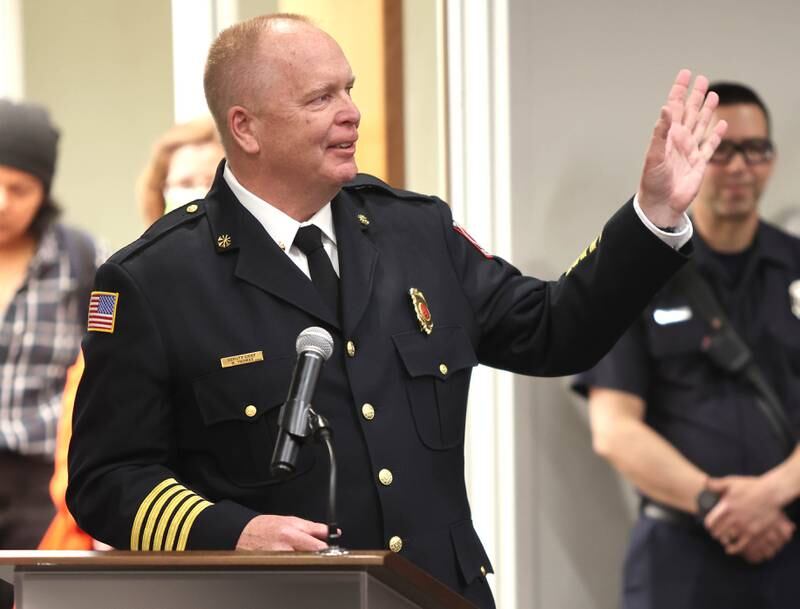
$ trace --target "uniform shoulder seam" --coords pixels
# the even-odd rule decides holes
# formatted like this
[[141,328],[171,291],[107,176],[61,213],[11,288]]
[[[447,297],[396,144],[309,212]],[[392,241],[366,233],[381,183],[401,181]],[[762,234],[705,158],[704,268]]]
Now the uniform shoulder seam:
[[412,200],[423,202],[434,202],[439,199],[434,196],[396,188],[391,186],[382,180],[369,174],[363,174],[359,173],[355,179],[344,186],[343,189],[351,191],[370,190],[378,190],[401,199]]
[[137,239],[118,251],[109,258],[110,262],[121,264],[139,251],[144,249],[168,235],[176,228],[197,221],[205,215],[204,201],[199,200],[176,209],[157,220]]

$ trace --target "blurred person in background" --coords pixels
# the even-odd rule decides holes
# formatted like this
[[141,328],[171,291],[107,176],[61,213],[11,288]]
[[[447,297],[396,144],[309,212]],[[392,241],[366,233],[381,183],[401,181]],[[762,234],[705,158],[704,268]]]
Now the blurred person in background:
[[624,609],[783,609],[800,606],[800,543],[795,532],[800,515],[800,451],[797,447],[800,414],[800,241],[759,218],[759,202],[773,172],[775,156],[767,107],[751,88],[735,83],[715,83],[708,87],[720,97],[715,116],[728,122],[728,131],[711,159],[693,209],[695,260],[668,284],[603,360],[593,369],[576,378],[573,388],[588,396],[594,449],[636,486],[642,496],[641,514],[633,530],[624,569]]
[[[217,166],[223,156],[223,149],[213,120],[208,116],[185,123],[174,125],[157,140],[148,161],[137,182],[137,203],[144,226],[148,227],[164,214],[195,199],[203,198],[211,187]],[[77,360],[69,370],[63,397],[62,413],[58,426],[58,436],[55,457],[55,469],[50,484],[50,493],[56,509],[56,514],[39,546],[40,550],[84,550],[97,549],[102,546],[79,528],[66,506],[65,495],[67,484],[67,456],[72,424],[72,415],[75,397],[84,366],[83,357],[80,353]]]
[[0,549],[34,549],[54,512],[48,494],[61,398],[68,367],[75,361],[85,326],[86,310],[95,271],[101,260],[93,240],[85,233],[65,226],[56,220],[60,212],[50,193],[56,165],[59,134],[44,108],[31,104],[0,100],[0,309],[3,315],[0,330]]
[[212,184],[217,167],[224,154],[216,127],[210,117],[204,117],[188,122],[175,125],[160,137],[154,146],[151,156],[137,183],[137,201],[144,223],[147,228],[163,215],[193,200],[203,198]]

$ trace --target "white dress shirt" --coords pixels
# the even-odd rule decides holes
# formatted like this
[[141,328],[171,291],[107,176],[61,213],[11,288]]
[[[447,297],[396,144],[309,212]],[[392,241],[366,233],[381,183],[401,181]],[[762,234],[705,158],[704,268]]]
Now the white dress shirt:
[[230,166],[226,163],[224,168],[223,177],[233,193],[241,203],[258,221],[279,247],[302,272],[310,278],[310,272],[308,266],[306,255],[293,244],[297,232],[301,226],[315,225],[321,230],[323,246],[330,259],[335,272],[340,275],[339,268],[338,251],[330,201],[306,222],[298,222],[277,208],[250,192],[241,185],[231,171]]

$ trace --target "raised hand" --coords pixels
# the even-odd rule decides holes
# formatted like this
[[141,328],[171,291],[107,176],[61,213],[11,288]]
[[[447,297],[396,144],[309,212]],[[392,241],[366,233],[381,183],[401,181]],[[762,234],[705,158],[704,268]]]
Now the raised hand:
[[703,75],[696,77],[693,89],[689,92],[691,72],[685,69],[679,72],[671,89],[666,103],[661,109],[646,155],[638,195],[638,200],[642,210],[655,225],[661,227],[677,226],[683,214],[697,194],[709,159],[719,144],[727,128],[726,121],[719,121],[709,130],[712,114],[718,103],[718,96],[712,92],[707,95],[708,81]]

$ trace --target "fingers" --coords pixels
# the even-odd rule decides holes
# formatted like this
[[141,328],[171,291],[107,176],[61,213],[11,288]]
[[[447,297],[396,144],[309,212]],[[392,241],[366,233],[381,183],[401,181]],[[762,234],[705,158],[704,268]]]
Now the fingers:
[[707,489],[715,493],[724,494],[729,488],[731,483],[729,479],[725,478],[709,478],[707,482]]
[[693,129],[692,134],[695,139],[700,142],[704,140],[709,125],[711,121],[714,110],[718,107],[719,100],[718,95],[714,92],[709,92],[706,96],[701,108],[696,115],[696,122]]
[[684,102],[691,77],[691,71],[687,69],[682,69],[679,72],[669,92],[667,100],[667,105],[672,113],[672,120],[679,122],[683,121]]
[[708,90],[708,79],[704,76],[698,75],[695,80],[694,85],[686,101],[686,105],[684,113],[683,122],[689,132],[693,132],[698,123],[698,118],[702,115],[701,108],[705,108],[706,102],[706,94]]
[[701,155],[704,161],[708,161],[711,157],[716,149],[719,145],[727,129],[728,124],[725,120],[720,120],[715,125],[713,129],[703,142],[700,149]]
[[237,543],[237,549],[250,550],[283,551],[318,551],[326,548],[327,525],[290,516],[260,515],[251,520],[244,528]]
[[[712,534],[715,538],[719,538],[726,529],[729,511],[729,506],[727,501],[723,498],[716,505],[706,517],[704,521],[705,526]],[[711,485],[709,482],[708,488],[715,492]]]
[[294,527],[306,534],[322,540],[327,539],[328,529],[327,525],[321,523],[310,521],[295,517],[289,517],[291,522]]

